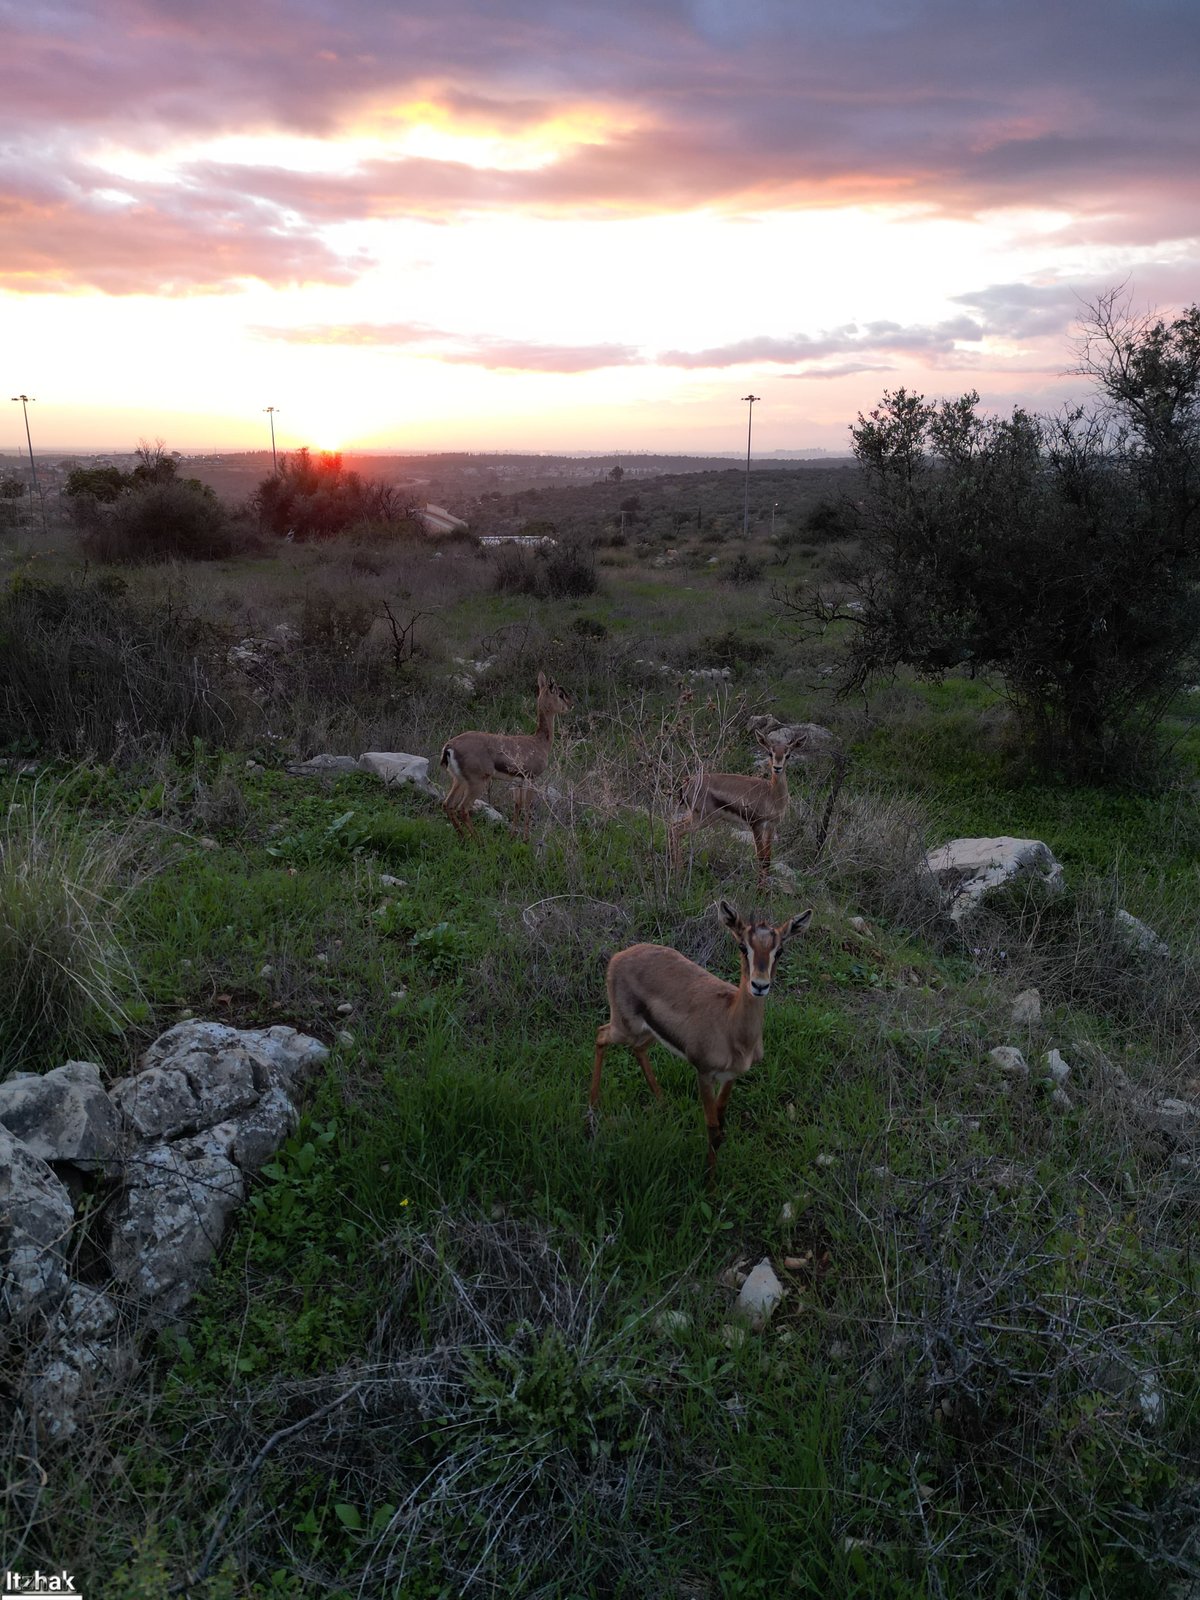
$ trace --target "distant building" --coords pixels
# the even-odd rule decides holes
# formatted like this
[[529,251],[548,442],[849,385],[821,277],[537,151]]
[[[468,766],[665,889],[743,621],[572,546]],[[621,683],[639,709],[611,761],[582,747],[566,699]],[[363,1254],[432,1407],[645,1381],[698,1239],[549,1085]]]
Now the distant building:
[[418,515],[428,533],[447,534],[467,529],[468,525],[464,520],[456,517],[440,506],[429,504],[419,509]]

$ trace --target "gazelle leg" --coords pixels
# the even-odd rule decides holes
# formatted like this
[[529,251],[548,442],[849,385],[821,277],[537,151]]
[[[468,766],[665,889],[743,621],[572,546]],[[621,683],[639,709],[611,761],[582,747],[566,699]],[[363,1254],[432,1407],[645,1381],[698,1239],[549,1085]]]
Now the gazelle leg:
[[708,1138],[707,1169],[710,1181],[715,1177],[717,1154],[724,1137],[724,1133],[718,1109],[718,1100],[713,1091],[711,1079],[704,1075],[698,1075],[698,1087],[705,1118]]
[[447,795],[442,804],[442,808],[447,818],[461,837],[464,833],[462,818],[461,803],[466,787],[459,779],[455,778]]
[[651,1064],[647,1045],[633,1046],[631,1048],[642,1069],[643,1073],[650,1088],[657,1099],[661,1102],[663,1098],[662,1091]]
[[598,1107],[599,1101],[602,1066],[606,1051],[613,1042],[611,1035],[611,1023],[606,1023],[597,1030],[594,1061],[589,1098],[589,1105],[594,1110]]
[[766,887],[771,863],[772,831],[769,825],[758,824],[753,829],[755,847],[758,860],[758,879],[760,889]]
[[586,1123],[589,1135],[594,1136],[596,1130],[602,1068],[605,1054],[610,1043],[610,1024],[601,1025],[597,1033]]
[[524,825],[523,830],[523,839],[527,843],[530,837],[530,823],[532,786],[526,783],[522,785],[521,794]]
[[723,1138],[725,1130],[727,1105],[731,1094],[734,1080],[730,1079],[723,1084],[716,1097],[716,1102],[718,1122]]

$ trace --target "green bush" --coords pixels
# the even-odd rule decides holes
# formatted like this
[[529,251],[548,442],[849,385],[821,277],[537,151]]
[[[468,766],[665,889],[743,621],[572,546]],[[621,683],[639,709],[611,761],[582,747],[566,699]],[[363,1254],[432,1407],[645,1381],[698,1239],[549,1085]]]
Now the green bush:
[[598,586],[594,551],[581,541],[563,541],[556,543],[548,543],[532,550],[526,547],[508,546],[497,557],[495,587],[502,592],[526,594],[541,598],[573,598],[593,594]]
[[80,529],[79,542],[88,557],[105,563],[152,564],[170,560],[214,560],[237,554],[247,543],[245,531],[232,520],[212,489],[194,480],[155,482],[127,490],[105,507],[91,501],[87,524]]

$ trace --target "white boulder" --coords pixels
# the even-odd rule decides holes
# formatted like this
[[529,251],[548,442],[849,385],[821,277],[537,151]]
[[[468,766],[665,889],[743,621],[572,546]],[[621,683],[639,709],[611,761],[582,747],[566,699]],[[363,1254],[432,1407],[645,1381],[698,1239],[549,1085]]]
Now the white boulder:
[[926,853],[924,867],[936,880],[952,920],[959,923],[973,912],[987,893],[1014,881],[1027,878],[1042,883],[1047,889],[1059,889],[1064,870],[1043,841],[1004,836],[956,839]]

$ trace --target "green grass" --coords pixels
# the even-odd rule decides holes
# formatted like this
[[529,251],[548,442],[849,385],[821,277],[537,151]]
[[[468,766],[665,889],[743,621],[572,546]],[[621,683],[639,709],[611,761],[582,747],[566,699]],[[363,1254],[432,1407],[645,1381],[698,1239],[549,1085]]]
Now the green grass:
[[[562,1596],[848,1594],[921,1600],[970,1595],[1135,1597],[1161,1593],[1165,1568],[1153,1540],[1186,1505],[1195,1440],[1194,1185],[1159,1144],[1119,1121],[1078,1070],[1075,1109],[1056,1113],[1036,1081],[1007,1094],[986,1053],[1010,1038],[1007,968],[905,920],[902,895],[868,908],[845,889],[868,870],[813,863],[800,824],[787,840],[801,903],[817,906],[812,933],[786,953],[766,1017],[764,1060],[735,1091],[715,1188],[704,1183],[704,1130],[691,1067],[656,1051],[665,1103],[655,1104],[628,1052],[609,1053],[595,1137],[583,1116],[609,952],[641,937],[687,946],[733,978],[734,946],[706,915],[717,895],[755,899],[747,850],[712,830],[681,880],[650,871],[646,815],[613,809],[561,830],[539,815],[530,847],[490,828],[466,846],[429,799],[357,776],[312,784],[197,748],[136,777],[103,769],[49,776],[67,838],[88,839],[110,818],[172,839],[161,870],[130,885],[121,937],[147,1009],[120,1041],[127,1055],[187,1012],[256,1027],[286,1021],[334,1046],[295,1135],[260,1177],[188,1319],[158,1340],[151,1381],[101,1422],[93,1440],[50,1461],[23,1555],[70,1550],[93,1588],[126,1568],[123,1591],[156,1600],[197,1565],[235,1485],[246,1483],[209,1578],[189,1592],[207,1596],[354,1595],[377,1563],[421,1552],[386,1592],[410,1600],[468,1593],[458,1563],[468,1551],[492,1592]],[[1117,795],[1022,785],[987,730],[994,702],[983,685],[902,692],[881,720],[843,724],[855,752],[851,791],[866,808],[881,791],[927,807],[937,835],[1012,832],[1043,837],[1068,867],[1075,909],[1119,872],[1135,913],[1195,907],[1197,823],[1179,794]],[[724,631],[779,641],[761,600],[674,571],[589,600],[585,612],[635,640],[647,608],[672,606],[680,640]],[[562,607],[534,619],[579,665],[578,772],[606,759],[631,770],[632,731],[603,696],[603,641],[577,641]],[[1152,1020],[1073,1003],[1068,985],[1031,1050],[1097,1036],[1131,1064],[1175,1068]],[[789,1295],[764,1333],[733,1333],[727,1271],[766,1254],[788,1282]],[[530,615],[529,601],[464,599],[446,627],[456,641]],[[798,715],[830,715],[789,678],[782,650],[746,680]],[[1160,1373],[1168,1411],[1160,1431],[1144,1426],[1119,1373]],[[354,1402],[256,1460],[269,1439],[359,1384]],[[478,715],[528,713],[520,663]],[[692,580],[723,607],[688,622]],[[1027,906],[995,911],[1013,951]],[[426,1481],[460,1483],[461,1495],[432,1505]],[[528,1474],[523,1504],[506,1508],[504,1482]],[[36,1067],[58,1065],[58,1043],[45,1039]],[[544,1262],[534,1284],[519,1282],[521,1262]],[[870,933],[856,936],[846,918],[867,911]]]

